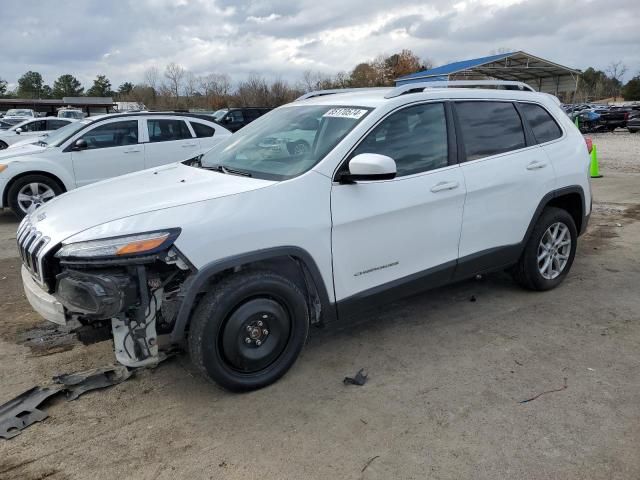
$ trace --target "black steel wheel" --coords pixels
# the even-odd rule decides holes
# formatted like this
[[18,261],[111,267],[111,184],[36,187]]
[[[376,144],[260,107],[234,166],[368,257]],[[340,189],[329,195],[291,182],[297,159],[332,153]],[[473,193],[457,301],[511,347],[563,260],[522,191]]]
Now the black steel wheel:
[[212,286],[210,291],[200,301],[192,317],[189,333],[189,350],[193,362],[205,376],[229,390],[242,391],[257,389],[273,383],[288,371],[297,358],[307,338],[309,323],[308,309],[304,295],[294,283],[274,272],[249,270],[232,275]]

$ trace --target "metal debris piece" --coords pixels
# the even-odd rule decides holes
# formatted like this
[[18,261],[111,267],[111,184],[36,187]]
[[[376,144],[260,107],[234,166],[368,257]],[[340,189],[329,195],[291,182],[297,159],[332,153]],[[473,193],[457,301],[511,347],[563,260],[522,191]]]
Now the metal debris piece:
[[530,402],[546,394],[550,393],[559,392],[564,390],[568,388],[567,378],[565,376],[564,381],[564,383],[562,387],[556,389],[545,391],[536,395],[533,397],[521,401],[518,403],[522,404]]
[[36,422],[42,421],[49,416],[46,412],[37,408],[46,400],[60,392],[65,387],[61,386],[43,387],[36,386],[28,390],[1,406],[0,407],[0,438],[9,439],[15,437],[25,428]]
[[76,399],[81,395],[92,390],[104,388],[121,383],[129,378],[134,374],[135,370],[130,370],[126,367],[121,365],[114,365],[116,366],[103,367],[70,374],[62,374],[53,378],[54,382],[62,385],[66,395],[66,400],[71,401]]
[[360,369],[356,374],[355,377],[345,377],[343,381],[344,385],[354,385],[361,386],[365,384],[368,378],[368,374],[364,372],[364,369]]
[[380,455],[377,455],[369,459],[361,470],[361,473],[363,473],[369,466],[373,461],[380,457]]
[[[60,393],[65,393],[67,401],[72,401],[88,391],[109,387],[123,382],[135,375],[141,368],[130,369],[122,365],[113,365],[102,367],[74,373],[60,375],[53,377],[54,384],[44,387],[36,386],[0,406],[0,438],[9,439],[15,437],[25,428],[36,422],[46,419],[49,415],[44,411],[37,408],[46,400]],[[176,355],[176,349],[165,352],[161,352],[159,357],[161,362],[168,360]]]

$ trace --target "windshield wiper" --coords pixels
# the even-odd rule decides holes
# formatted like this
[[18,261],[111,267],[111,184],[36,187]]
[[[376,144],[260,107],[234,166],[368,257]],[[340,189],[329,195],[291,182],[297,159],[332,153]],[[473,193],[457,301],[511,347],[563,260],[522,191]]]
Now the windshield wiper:
[[221,165],[215,165],[210,167],[202,167],[204,168],[226,174],[238,175],[241,176],[252,177],[252,174],[248,172],[231,168]]

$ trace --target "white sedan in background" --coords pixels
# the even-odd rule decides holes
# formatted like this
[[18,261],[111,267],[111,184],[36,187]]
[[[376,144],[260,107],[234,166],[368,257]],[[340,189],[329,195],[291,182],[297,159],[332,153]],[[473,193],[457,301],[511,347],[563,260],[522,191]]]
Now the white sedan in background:
[[17,143],[30,143],[29,140],[36,142],[38,138],[46,135],[53,131],[63,127],[74,121],[73,119],[53,118],[36,119],[38,118],[19,123],[8,129],[0,131],[0,150],[3,150]]
[[129,113],[91,117],[73,122],[34,143],[8,149],[0,152],[0,208],[8,207],[20,218],[64,192],[102,180],[170,163],[196,159],[232,133],[207,117],[194,114],[170,113]]

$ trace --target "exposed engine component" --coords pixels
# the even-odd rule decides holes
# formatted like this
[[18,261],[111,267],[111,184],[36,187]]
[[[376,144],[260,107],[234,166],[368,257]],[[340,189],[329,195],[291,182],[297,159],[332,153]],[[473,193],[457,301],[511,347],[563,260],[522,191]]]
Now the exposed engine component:
[[112,318],[112,328],[116,358],[120,363],[129,367],[138,367],[159,363],[157,334],[156,327],[156,320],[161,308],[163,292],[163,288],[159,287],[152,292],[145,314],[141,322],[139,317],[133,318],[122,315]]

